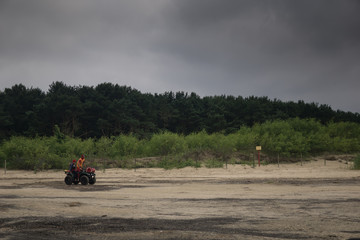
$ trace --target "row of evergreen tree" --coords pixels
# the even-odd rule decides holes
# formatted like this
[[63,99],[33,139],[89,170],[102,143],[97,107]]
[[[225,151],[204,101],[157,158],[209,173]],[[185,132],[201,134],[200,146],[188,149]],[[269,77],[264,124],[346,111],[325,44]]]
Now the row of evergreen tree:
[[167,131],[185,135],[204,130],[209,133],[222,132],[226,134],[236,132],[242,126],[252,127],[255,123],[263,123],[268,120],[284,120],[297,117],[301,119],[313,118],[324,124],[331,122],[353,122],[360,123],[360,114],[351,112],[335,111],[328,105],[300,101],[296,102],[284,102],[276,99],[272,100],[267,97],[216,96],[200,97],[195,93],[175,92],[166,92],[162,94],[155,94],[143,93],[131,87],[108,83],[102,83],[95,87],[83,86],[69,86],[61,82],[55,82],[50,85],[48,92],[44,92],[37,88],[27,88],[21,84],[15,85],[0,92],[0,139],[7,139],[11,136],[24,136],[28,137],[43,136],[52,136],[55,124],[59,126],[62,133],[72,137],[89,138],[99,138],[103,136],[117,136],[123,134],[132,134],[140,138],[149,137],[156,132]]

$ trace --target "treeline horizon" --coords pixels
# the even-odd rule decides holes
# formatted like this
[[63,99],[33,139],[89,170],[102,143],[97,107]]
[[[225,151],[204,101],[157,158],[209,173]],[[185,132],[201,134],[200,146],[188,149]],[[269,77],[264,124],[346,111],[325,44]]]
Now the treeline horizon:
[[61,82],[55,82],[50,85],[49,89],[46,93],[38,88],[27,88],[21,84],[17,84],[0,92],[0,140],[6,140],[13,136],[36,137],[46,137],[53,136],[55,126],[59,127],[62,133],[68,136],[82,139],[107,137],[131,134],[141,139],[145,138],[149,139],[153,134],[165,132],[187,135],[198,132],[205,131],[210,134],[215,133],[231,134],[237,132],[243,126],[249,127],[269,121],[293,119],[314,119],[324,125],[331,123],[347,122],[360,123],[360,114],[338,110],[333,110],[328,104],[306,103],[302,100],[285,102],[275,99],[271,100],[267,97],[245,97],[228,95],[199,97],[196,93],[174,92],[167,92],[160,94],[143,93],[130,87],[109,83],[102,83],[95,86],[69,86]]

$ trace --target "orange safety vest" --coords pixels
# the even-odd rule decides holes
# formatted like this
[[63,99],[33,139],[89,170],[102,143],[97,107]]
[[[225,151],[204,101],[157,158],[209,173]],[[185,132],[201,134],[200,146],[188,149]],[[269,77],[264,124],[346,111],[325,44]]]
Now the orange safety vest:
[[82,168],[83,164],[85,160],[85,158],[80,158],[77,163],[77,167],[78,169]]

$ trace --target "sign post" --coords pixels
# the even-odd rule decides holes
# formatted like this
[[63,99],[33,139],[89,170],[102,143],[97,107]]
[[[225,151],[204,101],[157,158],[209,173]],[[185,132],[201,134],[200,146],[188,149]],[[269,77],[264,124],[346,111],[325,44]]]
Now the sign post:
[[256,150],[258,151],[258,166],[260,166],[260,156],[261,146],[256,146]]

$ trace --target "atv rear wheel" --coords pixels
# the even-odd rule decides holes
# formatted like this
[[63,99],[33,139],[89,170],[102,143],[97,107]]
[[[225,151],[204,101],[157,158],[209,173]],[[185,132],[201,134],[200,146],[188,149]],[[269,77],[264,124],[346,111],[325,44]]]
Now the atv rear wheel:
[[67,185],[71,185],[72,183],[72,177],[68,175],[67,175],[64,180]]
[[85,176],[81,176],[80,181],[82,185],[87,185],[89,182],[89,178],[88,177],[84,175]]

